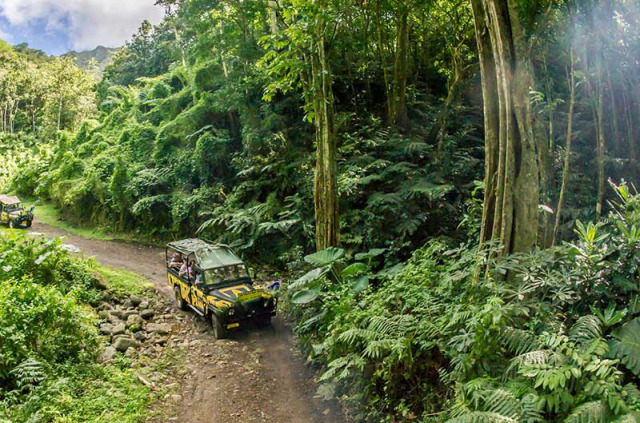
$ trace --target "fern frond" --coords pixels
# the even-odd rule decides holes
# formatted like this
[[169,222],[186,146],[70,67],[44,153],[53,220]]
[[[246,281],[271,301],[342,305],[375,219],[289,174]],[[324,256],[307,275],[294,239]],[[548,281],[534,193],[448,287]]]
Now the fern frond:
[[640,423],[640,417],[638,412],[633,412],[635,413],[628,413],[620,417],[613,422],[614,423]]
[[342,333],[338,336],[338,341],[343,342],[349,345],[356,345],[357,341],[361,341],[370,342],[379,339],[380,335],[378,332],[369,329],[353,328],[355,329],[350,329]]
[[603,329],[601,320],[596,315],[586,315],[579,318],[575,324],[571,328],[569,335],[569,339],[577,344],[585,344],[601,337]]
[[521,412],[518,401],[514,394],[503,389],[496,389],[486,398],[486,407],[488,411],[516,420],[521,416]]
[[362,354],[363,357],[378,360],[387,355],[393,351],[398,355],[403,355],[404,349],[404,344],[395,340],[383,339],[379,340],[368,342],[366,347]]
[[526,394],[521,401],[522,407],[522,419],[521,419],[523,423],[537,423],[544,422],[544,418],[542,412],[542,406],[540,400],[538,396],[534,394]]
[[610,341],[610,356],[618,359],[632,372],[638,377],[640,377],[640,318],[635,318],[612,333],[614,339]]
[[369,319],[368,329],[377,333],[385,335],[401,336],[407,333],[415,322],[414,316],[406,315],[397,315],[389,318],[382,316],[374,316]]
[[515,419],[492,412],[476,411],[451,419],[447,420],[446,423],[517,423],[519,422]]
[[511,361],[508,371],[524,366],[537,365],[544,365],[550,363],[550,357],[552,356],[556,359],[560,360],[561,358],[551,350],[544,350],[540,350],[530,351],[513,358]]
[[508,351],[519,356],[525,353],[540,349],[540,344],[537,337],[535,335],[528,331],[512,328],[507,328],[501,335],[501,340]]
[[21,363],[13,369],[10,373],[15,380],[16,385],[19,389],[23,389],[33,387],[44,381],[47,377],[44,364],[32,358],[29,358]]
[[583,404],[575,408],[573,412],[565,419],[565,423],[608,423],[608,411],[605,404],[601,401],[592,401]]

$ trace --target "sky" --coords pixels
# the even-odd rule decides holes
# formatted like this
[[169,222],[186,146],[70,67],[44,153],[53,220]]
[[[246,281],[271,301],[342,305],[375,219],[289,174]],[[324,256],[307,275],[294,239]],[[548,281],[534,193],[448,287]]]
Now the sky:
[[0,38],[8,43],[13,45],[26,42],[33,48],[42,50],[51,55],[59,55],[71,50],[91,50],[100,45],[107,47],[117,47],[123,45],[137,30],[141,22],[146,19],[155,24],[160,22],[163,15],[163,8],[154,5],[155,0],[0,0]]

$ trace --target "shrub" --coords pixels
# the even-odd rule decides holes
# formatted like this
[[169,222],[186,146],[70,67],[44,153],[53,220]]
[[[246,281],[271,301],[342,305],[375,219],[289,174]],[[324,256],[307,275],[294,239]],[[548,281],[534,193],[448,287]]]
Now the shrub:
[[[468,244],[453,248],[448,241],[433,240],[415,253],[404,269],[395,276],[370,272],[361,255],[350,265],[342,250],[327,250],[305,259],[316,267],[288,287],[293,316],[311,359],[325,368],[319,393],[323,397],[342,396],[357,404],[368,403],[361,416],[377,422],[387,416],[408,417],[426,422],[434,419],[458,422],[582,422],[637,421],[640,399],[637,383],[640,372],[638,275],[640,238],[640,195],[631,195],[624,184],[615,188],[621,200],[605,224],[577,224],[577,241],[557,248],[499,258],[493,245],[479,251]],[[372,291],[354,292],[354,277],[367,279],[380,286]]]

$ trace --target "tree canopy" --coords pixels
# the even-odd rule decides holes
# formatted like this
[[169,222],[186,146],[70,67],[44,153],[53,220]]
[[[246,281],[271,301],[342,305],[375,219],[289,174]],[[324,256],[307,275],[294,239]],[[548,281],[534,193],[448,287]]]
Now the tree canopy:
[[219,0],[164,0],[165,18],[157,26],[145,21],[97,81],[67,59],[48,58],[23,46],[0,45],[0,96],[5,174],[0,173],[0,184],[54,203],[78,224],[101,226],[163,240],[194,235],[227,243],[261,265],[295,273],[285,295],[308,357],[324,369],[320,396],[348,398],[362,421],[538,422],[636,421],[638,409],[636,327],[638,323],[637,193],[640,128],[640,7],[636,0]]

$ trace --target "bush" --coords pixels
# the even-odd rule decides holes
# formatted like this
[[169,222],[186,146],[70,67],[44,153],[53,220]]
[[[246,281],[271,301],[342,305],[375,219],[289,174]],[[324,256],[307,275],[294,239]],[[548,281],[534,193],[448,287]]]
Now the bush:
[[[362,255],[348,266],[342,250],[327,251],[306,257],[316,268],[289,286],[290,302],[299,304],[292,312],[311,359],[325,367],[319,394],[327,397],[342,396],[357,404],[370,404],[361,414],[371,421],[411,417],[420,421],[483,422],[573,422],[636,421],[640,407],[640,391],[636,388],[640,371],[638,278],[640,237],[640,195],[631,195],[624,184],[616,188],[621,202],[605,224],[577,224],[577,242],[556,248],[500,258],[494,245],[480,251],[467,244],[454,249],[449,243],[434,239],[416,253],[400,273],[392,277],[370,272]],[[371,292],[354,290],[359,277],[381,282],[379,288]],[[320,254],[330,258],[323,262],[316,260]]]
[[100,338],[96,327],[98,318],[90,304],[97,303],[101,293],[97,288],[98,284],[88,263],[73,257],[64,249],[59,240],[46,240],[18,234],[0,233],[0,421],[29,422],[73,423],[111,420],[130,423],[141,421],[147,414],[147,406],[150,400],[149,389],[138,381],[125,359],[116,364],[106,365],[97,363],[97,356],[100,349]]

